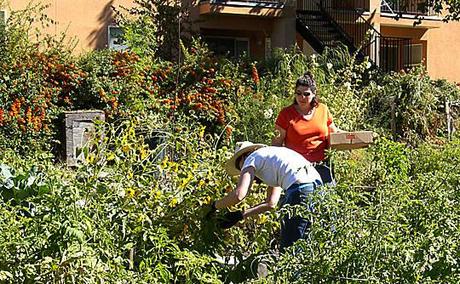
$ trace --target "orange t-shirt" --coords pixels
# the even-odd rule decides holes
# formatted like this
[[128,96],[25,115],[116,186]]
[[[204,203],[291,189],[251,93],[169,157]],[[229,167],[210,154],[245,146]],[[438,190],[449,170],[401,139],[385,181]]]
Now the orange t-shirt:
[[279,114],[276,121],[276,125],[286,130],[285,146],[301,154],[308,160],[312,162],[316,162],[324,160],[325,156],[325,150],[328,146],[327,138],[328,138],[330,131],[329,127],[333,121],[332,117],[326,105],[320,103],[317,107],[311,119],[307,120],[296,110],[294,104],[283,109]]

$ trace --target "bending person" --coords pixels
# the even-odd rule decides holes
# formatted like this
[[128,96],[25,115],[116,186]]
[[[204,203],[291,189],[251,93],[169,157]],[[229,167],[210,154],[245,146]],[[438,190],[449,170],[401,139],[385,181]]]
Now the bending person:
[[[281,195],[284,190],[284,198],[281,204],[301,204],[309,207],[307,196],[313,192],[317,186],[322,184],[320,176],[313,166],[297,152],[284,147],[267,146],[262,144],[255,144],[246,141],[237,143],[234,156],[226,162],[226,172],[232,176],[239,175],[238,183],[235,190],[229,193],[221,199],[213,202],[211,213],[218,209],[230,207],[242,201],[247,195],[255,176],[268,186],[266,201],[244,211],[230,212],[225,215],[219,224],[224,228],[229,228],[245,218],[276,208]],[[291,245],[297,240],[304,237],[305,232],[311,223],[307,220],[298,216],[286,217],[282,219],[281,230],[281,249]]]

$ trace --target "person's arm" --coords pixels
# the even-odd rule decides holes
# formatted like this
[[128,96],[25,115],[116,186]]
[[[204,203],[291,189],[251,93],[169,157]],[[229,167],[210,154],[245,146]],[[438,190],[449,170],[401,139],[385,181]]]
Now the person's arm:
[[246,218],[252,216],[271,210],[275,209],[278,203],[279,199],[281,195],[282,189],[281,187],[269,187],[267,192],[267,196],[266,201],[246,210],[243,213],[243,218]]
[[334,133],[343,132],[343,130],[342,130],[336,126],[334,122],[333,122],[329,125],[330,133]]
[[272,143],[272,145],[275,146],[283,146],[285,141],[286,134],[286,130],[281,127],[277,125],[275,125],[275,130],[276,134],[274,138],[273,136]]
[[221,199],[216,201],[215,204],[216,209],[228,208],[241,202],[246,196],[252,183],[255,171],[254,167],[247,167],[241,172],[237,186],[234,191],[231,192]]

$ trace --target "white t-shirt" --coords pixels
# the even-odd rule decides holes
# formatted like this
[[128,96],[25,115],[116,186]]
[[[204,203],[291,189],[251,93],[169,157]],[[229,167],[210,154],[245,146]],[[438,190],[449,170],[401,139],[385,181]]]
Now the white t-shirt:
[[250,154],[245,160],[242,170],[252,166],[255,170],[255,175],[266,184],[273,187],[277,187],[278,186],[286,190],[294,183],[307,183],[318,182],[322,184],[320,176],[312,164],[301,155],[293,150],[285,147],[270,146],[259,149]]

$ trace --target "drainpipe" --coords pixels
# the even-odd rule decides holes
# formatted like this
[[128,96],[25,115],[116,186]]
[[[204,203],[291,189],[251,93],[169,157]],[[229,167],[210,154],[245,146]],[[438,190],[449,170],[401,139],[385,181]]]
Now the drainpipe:
[[[375,29],[379,34],[380,32],[380,26],[381,4],[381,0],[369,0],[369,19],[371,24]],[[380,66],[380,39],[374,31],[371,35],[370,42],[372,43],[370,47],[370,58],[373,58],[377,66]]]

